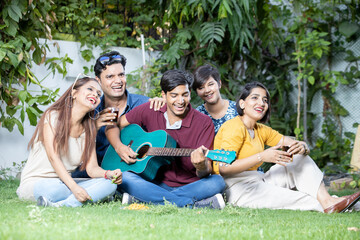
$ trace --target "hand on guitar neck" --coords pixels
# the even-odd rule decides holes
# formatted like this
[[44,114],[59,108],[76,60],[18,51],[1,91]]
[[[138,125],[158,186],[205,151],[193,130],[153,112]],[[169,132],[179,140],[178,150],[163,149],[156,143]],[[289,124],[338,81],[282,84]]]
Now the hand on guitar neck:
[[196,169],[197,174],[200,178],[207,175],[211,172],[212,169],[206,156],[209,151],[206,147],[202,146],[191,152],[191,161],[194,166]]

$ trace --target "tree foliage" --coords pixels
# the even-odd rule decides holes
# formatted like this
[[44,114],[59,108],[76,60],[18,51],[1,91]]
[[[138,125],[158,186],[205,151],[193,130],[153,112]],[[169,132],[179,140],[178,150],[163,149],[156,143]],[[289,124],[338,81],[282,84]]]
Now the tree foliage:
[[[16,124],[19,131],[23,134],[24,130],[22,125],[27,115],[31,125],[36,125],[37,119],[40,115],[41,111],[38,105],[47,105],[55,99],[58,90],[51,90],[41,85],[41,80],[37,79],[31,69],[32,64],[44,64],[46,55],[47,44],[42,45],[37,41],[40,37],[52,39],[52,30],[54,21],[56,21],[56,17],[52,9],[52,4],[48,1],[5,0],[0,3],[1,14],[0,21],[0,67],[1,71],[0,80],[1,103],[0,114],[0,124],[11,132]],[[66,74],[66,67],[54,62],[47,62],[52,69],[56,69],[60,72]],[[29,85],[33,85],[39,88],[36,92],[29,89]],[[71,60],[66,58],[59,60],[64,63]]]
[[[45,61],[47,46],[38,44],[38,38],[72,40],[81,42],[82,49],[81,54],[86,61],[95,61],[91,49],[97,45],[105,51],[113,46],[132,47],[140,47],[140,34],[145,35],[145,47],[149,50],[161,50],[161,58],[143,71],[139,71],[128,79],[142,89],[146,77],[152,78],[152,84],[157,85],[159,74],[167,69],[178,68],[192,71],[201,64],[208,63],[215,65],[220,71],[223,85],[221,91],[228,98],[235,100],[243,84],[255,80],[263,83],[270,89],[273,111],[270,124],[285,135],[296,135],[300,138],[309,135],[308,140],[322,150],[314,153],[313,157],[324,165],[329,161],[335,162],[348,153],[351,148],[349,141],[351,134],[341,132],[341,118],[348,113],[335,98],[333,94],[339,85],[355,86],[360,80],[359,64],[360,58],[347,48],[360,38],[360,19],[359,2],[352,0],[320,0],[320,5],[317,1],[299,0],[292,1],[246,0],[191,0],[187,1],[169,0],[62,0],[53,1],[32,0],[4,0],[0,4],[2,10],[0,19],[1,37],[0,57],[1,77],[1,101],[7,106],[0,109],[2,126],[12,130],[15,123],[21,132],[25,114],[27,114],[32,124],[36,124],[36,117],[40,115],[39,105],[49,103],[54,100],[56,92],[43,87],[30,70],[31,64],[47,64],[50,70],[66,74],[66,64],[72,61],[66,58],[49,59]],[[325,118],[322,128],[324,134],[333,134],[329,141],[313,135],[315,122],[319,121],[318,116],[308,110],[316,94],[321,94],[324,101],[323,114]],[[336,71],[332,69],[333,59],[341,53],[348,66],[344,71]],[[339,140],[344,142],[330,155],[323,155],[325,150]],[[28,85],[37,85],[40,89],[38,95],[29,94]],[[298,96],[297,101],[291,97],[294,90]],[[159,93],[157,87],[151,94]],[[15,117],[18,111],[21,117]],[[85,68],[85,73],[92,70]],[[304,92],[308,95],[303,100]]]

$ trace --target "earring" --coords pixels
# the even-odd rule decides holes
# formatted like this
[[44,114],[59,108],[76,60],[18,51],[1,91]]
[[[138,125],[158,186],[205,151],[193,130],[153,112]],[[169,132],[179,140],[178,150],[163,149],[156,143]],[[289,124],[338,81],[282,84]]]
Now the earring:
[[73,104],[73,100],[76,98],[74,98],[70,95],[71,96],[66,97],[65,102],[66,106],[70,108],[72,108]]
[[97,120],[98,119],[100,115],[98,110],[96,109],[95,108],[92,112],[94,113],[91,115],[91,112],[88,112],[88,114],[89,118],[93,120]]

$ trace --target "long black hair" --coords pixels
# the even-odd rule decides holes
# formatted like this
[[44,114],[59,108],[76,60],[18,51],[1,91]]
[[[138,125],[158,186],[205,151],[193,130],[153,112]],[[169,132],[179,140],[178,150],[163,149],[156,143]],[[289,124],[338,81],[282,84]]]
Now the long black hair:
[[268,109],[266,113],[262,119],[259,121],[262,123],[266,123],[270,118],[271,108],[270,99],[270,95],[268,90],[262,83],[254,81],[246,84],[245,85],[236,103],[236,108],[239,115],[242,116],[244,115],[244,111],[243,110],[240,106],[240,100],[245,100],[251,93],[253,88],[261,88],[265,90],[266,91],[266,95],[268,99]]

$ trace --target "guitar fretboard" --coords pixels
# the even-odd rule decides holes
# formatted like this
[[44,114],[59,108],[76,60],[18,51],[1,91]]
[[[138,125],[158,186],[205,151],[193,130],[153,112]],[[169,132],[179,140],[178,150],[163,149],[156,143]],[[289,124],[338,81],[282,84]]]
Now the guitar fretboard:
[[191,151],[192,153],[195,149],[176,148],[164,148],[152,147],[148,150],[147,155],[152,156],[171,156],[175,157],[176,156],[183,157],[187,157],[191,156]]

